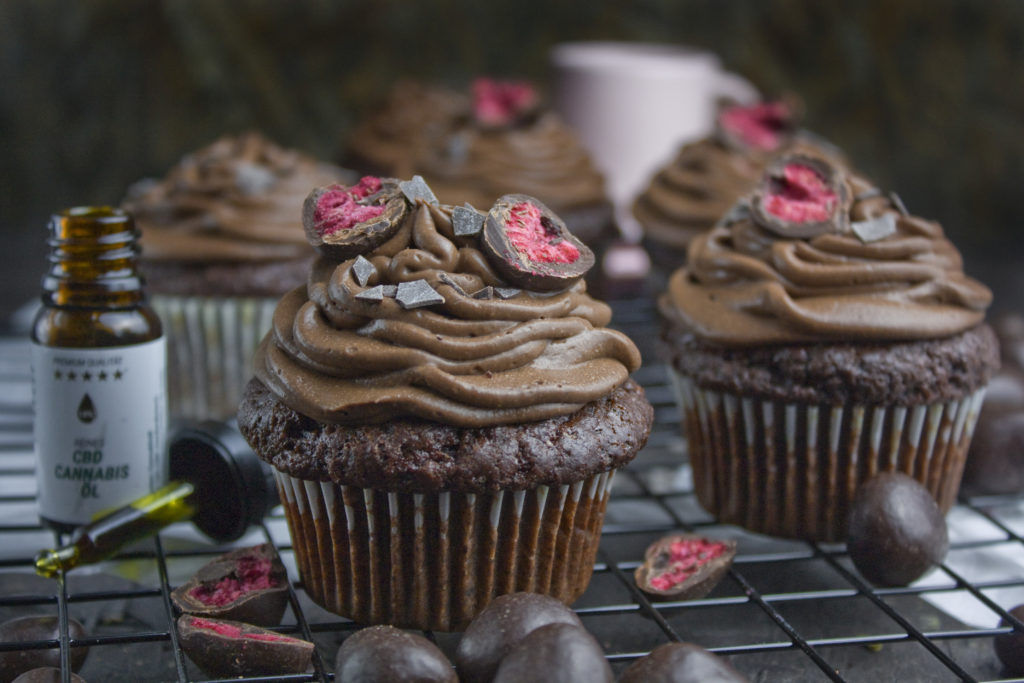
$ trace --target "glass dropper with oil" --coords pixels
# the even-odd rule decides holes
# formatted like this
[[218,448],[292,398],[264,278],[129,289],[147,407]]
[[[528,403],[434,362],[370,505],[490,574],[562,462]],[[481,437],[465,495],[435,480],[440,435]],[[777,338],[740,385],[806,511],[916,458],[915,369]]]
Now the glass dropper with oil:
[[75,530],[68,544],[57,548],[41,550],[34,559],[35,572],[47,578],[76,567],[109,559],[125,546],[143,539],[176,522],[191,520],[198,529],[217,542],[235,541],[253,524],[257,524],[278,501],[271,471],[255,455],[241,436],[234,423],[206,422],[179,430],[169,442],[171,483]]

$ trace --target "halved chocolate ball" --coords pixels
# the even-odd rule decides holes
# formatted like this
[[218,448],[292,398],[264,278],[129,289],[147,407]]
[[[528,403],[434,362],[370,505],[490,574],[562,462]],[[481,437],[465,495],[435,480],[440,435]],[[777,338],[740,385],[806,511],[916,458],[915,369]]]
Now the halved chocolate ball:
[[338,185],[316,188],[306,198],[303,205],[302,220],[307,239],[317,251],[331,258],[344,259],[367,253],[386,241],[396,233],[409,206],[396,179],[366,176],[356,185],[349,187]]
[[758,102],[751,104],[728,103],[720,109],[716,116],[715,137],[726,147],[745,153],[749,150],[771,151],[777,150],[791,138],[797,129],[797,121],[799,117],[798,105],[795,101],[775,100]]
[[830,233],[843,233],[849,230],[849,209],[852,199],[852,193],[842,170],[820,158],[802,154],[788,154],[779,158],[768,167],[761,182],[750,197],[750,216],[758,225],[784,238],[802,239]]
[[313,643],[245,623],[184,614],[176,621],[181,648],[206,675],[220,677],[245,676],[270,676],[302,673],[309,667],[314,649]]
[[528,290],[549,291],[565,289],[584,276],[595,263],[594,253],[569,231],[564,221],[537,199],[523,194],[511,194],[500,197],[487,214],[481,240],[482,249],[499,274],[510,282]]
[[736,542],[732,540],[717,540],[693,534],[673,534],[657,541],[646,549],[644,563],[635,570],[634,577],[638,587],[645,592],[658,597],[682,600],[700,598],[709,593],[721,580],[731,565],[736,553]]

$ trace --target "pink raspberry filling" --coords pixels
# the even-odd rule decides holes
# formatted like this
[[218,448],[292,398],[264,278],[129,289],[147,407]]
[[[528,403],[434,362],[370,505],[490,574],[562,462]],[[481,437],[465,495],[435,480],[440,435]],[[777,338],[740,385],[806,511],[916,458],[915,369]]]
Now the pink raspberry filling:
[[763,200],[764,209],[775,216],[792,223],[820,222],[828,219],[832,213],[837,201],[837,195],[827,185],[824,178],[814,169],[802,164],[787,164],[783,170],[783,177],[774,179],[772,190]]
[[342,230],[350,229],[354,226],[377,217],[385,211],[384,205],[372,205],[366,206],[359,204],[358,200],[364,199],[381,189],[381,181],[378,177],[366,176],[361,179],[358,184],[349,188],[338,186],[330,188],[319,197],[314,214],[314,223],[319,234],[324,237]]
[[243,633],[242,629],[232,624],[217,622],[197,617],[193,617],[190,624],[195,628],[210,630],[218,634],[233,638],[241,638],[264,641],[275,642],[289,642],[291,639],[285,636],[263,633]]
[[719,115],[721,125],[751,147],[763,150],[774,150],[780,144],[781,138],[780,132],[787,126],[790,117],[788,107],[780,102],[765,102],[749,106],[734,106],[726,108]]
[[477,78],[473,84],[474,112],[477,120],[485,124],[498,125],[505,124],[515,119],[517,115],[531,107],[536,102],[536,94],[531,84],[520,82],[501,82],[486,78]]
[[684,582],[693,575],[707,562],[724,554],[726,550],[726,545],[704,539],[687,539],[674,542],[670,547],[670,556],[667,570],[651,578],[650,585],[657,590],[666,591]]
[[519,252],[526,255],[532,262],[543,263],[574,263],[580,256],[579,249],[570,242],[563,240],[543,223],[541,210],[533,204],[524,202],[515,205],[510,209],[509,218],[506,227],[509,240]]
[[243,556],[238,560],[234,576],[227,576],[211,586],[201,584],[189,591],[189,595],[206,605],[221,606],[231,603],[247,593],[259,590],[264,590],[277,587],[280,583],[271,576],[272,561],[268,558],[252,556]]

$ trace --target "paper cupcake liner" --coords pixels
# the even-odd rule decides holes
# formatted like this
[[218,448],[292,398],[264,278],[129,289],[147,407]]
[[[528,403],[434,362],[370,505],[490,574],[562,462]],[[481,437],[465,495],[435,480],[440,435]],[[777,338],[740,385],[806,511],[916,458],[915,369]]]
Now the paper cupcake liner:
[[931,493],[944,513],[952,506],[958,490],[969,444],[983,399],[984,388],[956,401],[920,406],[812,405],[758,400],[699,388],[689,378],[677,376],[695,491],[700,504],[720,520],[770,535],[828,541],[842,540],[846,534],[846,517],[858,486],[880,472],[900,471],[920,481]]
[[151,302],[162,321],[168,348],[168,402],[171,417],[192,420],[223,419],[235,416],[244,387],[252,376],[251,358],[257,346],[270,327],[277,299],[269,298],[172,296],[154,295]]
[[390,624],[401,627],[446,631],[461,630],[496,596],[517,591],[545,593],[569,604],[583,594],[591,576],[614,472],[602,473],[571,485],[479,494],[451,492],[427,494],[397,493],[300,479],[275,471],[303,585],[312,600],[328,610],[363,624]]

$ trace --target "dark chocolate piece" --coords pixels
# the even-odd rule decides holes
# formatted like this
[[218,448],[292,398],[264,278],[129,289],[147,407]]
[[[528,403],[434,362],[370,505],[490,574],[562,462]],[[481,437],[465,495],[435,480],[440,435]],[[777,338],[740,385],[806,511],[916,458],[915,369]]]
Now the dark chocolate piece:
[[536,593],[518,592],[497,597],[470,623],[458,645],[455,655],[455,663],[463,683],[481,683],[492,680],[500,662],[530,633],[543,626],[556,623],[565,624],[582,629],[582,623],[571,609],[554,598]]
[[313,643],[242,622],[209,618],[187,614],[178,617],[177,624],[180,645],[189,658],[207,675],[216,677],[249,676],[270,676],[302,673],[309,667],[314,648]]
[[302,221],[308,241],[319,252],[330,258],[345,259],[368,252],[388,240],[399,228],[401,221],[408,209],[408,205],[395,180],[364,177],[357,186],[347,187],[338,185],[316,188],[307,196],[303,204]]
[[909,216],[910,214],[900,196],[895,191],[891,191],[888,195],[890,200],[896,209],[904,216]]
[[238,549],[222,555],[203,566],[189,581],[172,591],[171,598],[177,608],[185,613],[244,622],[260,626],[274,626],[280,623],[288,602],[288,582],[285,567],[269,545],[264,544],[255,547]]
[[746,683],[749,679],[735,669],[727,662],[713,653],[693,643],[673,642],[659,646],[647,655],[633,662],[620,676],[618,683]]
[[[51,640],[56,640],[60,638],[59,622],[57,616],[41,615],[31,615],[11,619],[0,624],[0,642],[25,642]],[[61,659],[59,646],[55,644],[52,648],[17,650],[0,652],[0,681],[9,681],[27,671],[42,667],[61,667]],[[73,646],[71,650],[71,666],[73,671],[80,671],[88,654],[89,648],[84,646]],[[73,618],[69,618],[69,637],[73,640],[83,639],[87,634],[82,624]]]
[[494,292],[499,298],[503,299],[507,299],[511,298],[520,294],[522,290],[517,288],[509,288],[495,287]]
[[851,229],[860,240],[865,243],[869,243],[881,240],[897,233],[895,214],[889,213],[885,213],[870,220],[854,222],[851,225]]
[[[1012,632],[995,636],[993,644],[996,654],[1005,667],[1005,672],[1013,676],[1024,676],[1024,633],[1014,629]],[[1018,620],[1024,621],[1024,604],[1011,608],[1008,612]],[[1005,627],[1010,624],[1005,618],[1000,620],[1000,626]]]
[[441,271],[438,275],[438,280],[443,284],[447,285],[456,291],[460,296],[468,296],[465,291],[451,276]]
[[437,198],[422,176],[415,174],[411,180],[399,182],[399,186],[402,192],[411,203],[415,204],[417,200],[423,200],[431,204],[438,204]]
[[395,297],[399,304],[407,310],[445,303],[445,299],[423,279],[399,283]]
[[[16,677],[11,683],[62,683],[62,672],[60,668],[56,667],[39,667],[25,672]],[[72,672],[70,676],[71,683],[86,683],[84,679],[77,674]]]
[[635,570],[634,576],[637,586],[646,593],[659,597],[679,600],[698,599],[708,594],[721,580],[731,566],[736,553],[736,542],[732,540],[717,540],[693,534],[673,534],[658,540],[646,549],[644,563]]
[[537,199],[522,194],[511,194],[499,198],[487,216],[481,240],[481,248],[497,271],[509,282],[528,290],[550,291],[566,289],[585,275],[595,262],[594,253],[570,232],[562,220]]
[[360,286],[365,287],[371,276],[376,273],[376,269],[371,262],[360,254],[356,259],[352,267],[352,272],[356,280]]
[[489,285],[477,291],[472,294],[472,298],[476,299],[487,300],[494,298],[494,287]]
[[949,543],[945,519],[932,495],[916,480],[902,473],[886,472],[877,475],[858,489],[850,511],[847,547],[852,561],[862,575],[874,584],[885,586],[905,586],[924,575],[945,557]]
[[526,681],[543,681],[547,683],[613,683],[614,676],[601,647],[594,637],[581,626],[563,623],[553,623],[537,628],[527,635],[501,660],[493,679],[494,683],[520,683]]
[[358,293],[353,297],[358,300],[373,303],[379,303],[385,298],[384,285],[377,285]]
[[361,629],[345,639],[336,656],[335,665],[335,680],[341,683],[356,681],[363,683],[389,683],[393,681],[408,681],[416,683],[458,683],[458,677],[449,661],[438,647],[425,637],[387,625],[380,625]]
[[768,167],[761,182],[751,195],[750,202],[751,218],[760,226],[784,238],[803,239],[830,233],[845,233],[848,229],[848,216],[852,193],[842,171],[821,158],[800,154],[788,154],[779,158]]
[[466,206],[454,207],[452,214],[452,222],[455,236],[465,237],[472,236],[479,234],[483,227],[485,219],[485,215],[477,210],[473,207],[467,204]]

